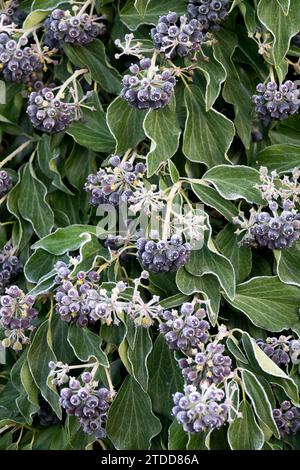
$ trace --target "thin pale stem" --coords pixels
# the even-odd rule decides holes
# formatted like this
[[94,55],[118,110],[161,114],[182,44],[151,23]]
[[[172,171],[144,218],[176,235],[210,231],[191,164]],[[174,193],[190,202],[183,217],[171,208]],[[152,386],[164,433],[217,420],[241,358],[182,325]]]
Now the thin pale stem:
[[67,79],[59,90],[59,91],[56,97],[57,99],[61,99],[63,97],[64,93],[64,92],[70,84],[71,83],[75,80],[81,75],[86,73],[89,71],[86,69],[79,69],[81,70],[77,70]]
[[176,194],[182,183],[181,181],[178,181],[172,188],[167,199],[167,206],[163,230],[163,235],[162,240],[167,240],[169,235],[170,227],[170,221],[173,201]]
[[110,392],[113,394],[115,393],[114,387],[112,381],[110,373],[110,368],[104,368],[107,380],[109,387]]
[[32,140],[28,140],[22,144],[15,150],[10,154],[3,160],[0,163],[0,168],[1,168],[12,159],[26,148],[32,143]]

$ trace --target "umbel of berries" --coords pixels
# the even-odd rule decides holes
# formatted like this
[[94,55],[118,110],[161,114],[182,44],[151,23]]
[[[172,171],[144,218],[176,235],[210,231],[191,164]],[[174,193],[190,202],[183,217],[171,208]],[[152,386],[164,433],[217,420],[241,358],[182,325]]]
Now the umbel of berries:
[[73,104],[67,103],[57,98],[51,88],[44,88],[37,92],[32,92],[29,97],[29,103],[26,111],[34,127],[41,131],[51,133],[56,133],[64,130],[75,118],[75,105]]
[[188,0],[188,5],[187,9],[189,18],[197,19],[199,22],[203,31],[215,32],[219,30],[221,22],[227,18],[229,10],[230,2],[229,0]]
[[3,248],[0,253],[0,295],[4,293],[6,287],[10,284],[12,279],[18,275],[22,270],[22,264],[19,260],[18,257],[14,255],[14,251],[12,245],[8,242]]
[[188,352],[193,348],[197,348],[200,343],[204,344],[208,341],[209,335],[208,336],[209,324],[205,319],[206,315],[204,308],[198,308],[195,310],[193,303],[184,303],[181,307],[180,312],[177,310],[166,310],[161,313],[161,319],[164,321],[159,324],[159,329],[171,350],[180,350],[184,352]]
[[281,403],[280,408],[273,409],[273,416],[278,427],[282,440],[288,435],[295,435],[300,429],[300,408],[298,407],[292,406],[291,401],[286,400]]
[[100,170],[95,174],[91,174],[89,175],[85,184],[84,189],[91,194],[90,203],[96,206],[103,204],[111,204],[116,206],[121,202],[126,202],[133,194],[134,189],[135,189],[146,171],[146,166],[140,162],[134,164],[128,161],[122,162],[120,157],[118,155],[114,155],[110,158],[109,162],[111,166]]
[[263,125],[266,126],[273,120],[284,120],[298,112],[300,104],[300,92],[297,88],[295,83],[288,79],[286,82],[278,86],[276,82],[270,80],[267,84],[259,83],[256,88],[257,94],[252,96],[252,100],[255,106],[255,110]]
[[11,189],[13,185],[13,181],[12,179],[5,170],[0,170],[0,197],[1,197],[8,193],[10,189]]
[[295,364],[300,364],[300,341],[292,338],[282,335],[278,337],[269,337],[264,341],[260,339],[256,340],[258,345],[264,352],[268,356],[278,365],[282,365],[285,366],[290,363]]
[[171,98],[176,80],[169,69],[166,69],[160,72],[158,67],[154,65],[150,59],[145,58],[140,60],[139,64],[133,64],[130,68],[131,75],[128,74],[123,77],[121,95],[132,107],[140,109],[155,109],[162,108],[168,104]]
[[32,308],[35,302],[35,297],[31,295],[25,295],[23,291],[16,286],[11,286],[6,290],[6,294],[0,298],[0,325],[5,331],[6,338],[2,341],[2,346],[7,347],[11,347],[16,350],[22,350],[22,345],[29,342],[29,340],[25,333],[34,329],[33,320],[37,317],[38,313],[36,309]]
[[161,16],[156,27],[151,29],[151,37],[154,43],[155,48],[165,55],[166,58],[173,58],[177,56],[184,57],[200,49],[201,42],[204,40],[204,36],[201,30],[201,25],[197,19],[193,19],[189,20],[186,16],[182,16],[178,17],[177,13],[171,12],[167,15]]
[[180,236],[176,235],[174,235],[168,240],[158,240],[160,241],[148,240],[145,238],[139,238],[136,243],[137,250],[137,257],[144,269],[148,270],[155,273],[160,273],[175,272],[188,261],[190,254],[191,248],[189,244],[184,242]]
[[88,302],[88,297],[90,290],[94,288],[95,284],[99,281],[99,274],[93,270],[88,274],[82,271],[78,272],[75,278],[70,277],[70,270],[64,262],[57,262],[55,268],[57,273],[55,280],[58,285],[55,297],[57,303],[55,309],[63,321],[75,323],[78,327],[83,327],[88,324],[89,316],[91,309]]
[[5,33],[0,33],[0,66],[3,76],[6,81],[22,84],[29,86],[39,85],[43,76],[43,69],[44,65],[42,59],[42,55],[37,53],[33,46],[27,46],[29,40],[25,37],[21,37],[19,41],[12,40],[9,35]]
[[61,43],[70,43],[78,45],[84,45],[93,41],[97,36],[105,34],[106,30],[106,16],[96,17],[85,12],[79,13],[75,8],[73,11],[67,10],[55,9],[47,19],[44,24],[45,30],[45,43],[52,47],[57,47],[61,41]]
[[272,250],[277,249],[283,249],[291,247],[300,237],[300,214],[292,210],[293,206],[293,202],[287,199],[283,204],[283,210],[279,215],[278,210],[278,204],[274,201],[269,201],[269,206],[271,213],[265,211],[255,214],[254,221],[243,238],[241,243],[247,246],[257,246],[267,247]]
[[83,431],[88,434],[92,434],[98,439],[102,439],[106,437],[106,433],[103,427],[104,424],[107,419],[107,414],[113,397],[111,392],[105,388],[97,388],[97,382],[94,382],[92,374],[88,372],[84,372],[79,380],[73,377],[69,379],[68,387],[63,388],[60,393],[60,401],[61,405],[66,411],[68,415],[72,415],[78,417]]
[[5,5],[4,9],[0,9],[0,25],[5,26],[9,25],[13,23],[18,26],[21,26],[23,21],[24,20],[26,16],[25,12],[19,10],[20,2],[16,0],[11,0],[7,2],[1,2],[5,4]]

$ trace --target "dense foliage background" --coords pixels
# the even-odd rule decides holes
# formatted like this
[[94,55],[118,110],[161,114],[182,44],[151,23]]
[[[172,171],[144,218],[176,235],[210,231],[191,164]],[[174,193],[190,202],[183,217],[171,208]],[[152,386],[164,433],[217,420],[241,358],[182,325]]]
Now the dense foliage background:
[[[242,209],[248,217],[250,208],[268,210],[268,202],[258,186],[262,184],[260,166],[279,173],[273,176],[278,189],[283,175],[291,176],[293,169],[300,165],[300,116],[296,113],[283,121],[273,118],[265,127],[255,113],[252,99],[258,83],[296,81],[299,77],[300,50],[295,37],[300,30],[300,10],[298,0],[235,0],[229,4],[230,12],[218,31],[210,33],[194,61],[189,58],[175,58],[172,62],[158,53],[157,65],[171,69],[177,81],[169,103],[161,109],[136,109],[120,96],[123,77],[137,57],[124,54],[116,58],[122,51],[114,42],[133,32],[150,58],[153,51],[150,30],[160,17],[170,11],[185,15],[188,1],[183,0],[96,0],[96,15],[105,15],[106,32],[86,45],[62,44],[48,62],[42,79],[44,84],[63,85],[76,69],[88,69],[76,80],[80,97],[88,91],[80,119],[70,123],[62,133],[44,132],[33,126],[27,113],[29,87],[1,77],[0,132],[1,166],[13,180],[13,186],[0,200],[0,248],[9,243],[23,267],[8,283],[36,296],[35,307],[38,311],[29,343],[13,348],[14,343],[4,342],[0,354],[0,449],[89,449],[101,447],[111,449],[300,449],[299,415],[286,416],[281,433],[272,411],[287,401],[298,408],[300,380],[297,350],[292,359],[276,362],[263,352],[256,340],[283,335],[288,338],[283,349],[290,355],[289,342],[300,336],[300,244],[295,240],[290,248],[273,250],[266,246],[244,247],[234,222]],[[177,363],[182,354],[169,348],[155,318],[150,327],[137,326],[136,318],[118,311],[118,325],[97,321],[82,328],[70,320],[64,322],[55,310],[57,282],[55,263],[63,261],[75,275],[80,271],[97,270],[108,291],[119,281],[126,281],[130,287],[143,270],[135,256],[135,242],[130,242],[129,256],[124,257],[124,246],[111,249],[97,237],[97,225],[101,219],[90,202],[90,193],[84,187],[88,176],[109,165],[109,155],[123,155],[134,151],[147,168],[143,181],[155,185],[168,197],[171,188],[178,188],[176,203],[203,204],[202,220],[205,226],[203,248],[192,250],[188,261],[174,273],[150,273],[149,279],[142,280],[141,298],[147,302],[159,295],[161,308],[178,310],[183,303],[204,300],[212,341],[221,325],[226,325],[227,331],[221,339],[231,360],[232,375],[216,386],[232,388],[231,399],[236,411],[218,427],[208,423],[206,431],[187,433],[172,414],[173,393],[183,392],[184,381]],[[84,371],[86,364],[99,364],[94,378],[103,386],[117,391],[110,406],[106,428],[107,435],[101,439],[83,432],[78,417],[67,415],[59,400],[59,388],[51,382],[49,361],[82,367],[69,371],[73,377]],[[43,23],[55,8],[70,8],[70,2],[55,0],[24,0],[20,8],[25,14],[23,30],[35,32],[42,45],[44,40]],[[298,207],[298,174],[294,172],[293,201],[295,215]],[[5,339],[5,327],[0,330],[0,338]]]

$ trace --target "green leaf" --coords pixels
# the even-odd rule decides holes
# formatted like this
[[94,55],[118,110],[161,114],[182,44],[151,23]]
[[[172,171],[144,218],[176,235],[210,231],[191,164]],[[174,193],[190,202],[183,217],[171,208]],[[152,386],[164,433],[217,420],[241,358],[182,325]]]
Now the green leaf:
[[290,0],[290,8],[289,13],[287,16],[278,1],[273,3],[271,8],[268,0],[260,0],[258,5],[257,14],[261,22],[272,34],[274,38],[272,53],[273,58],[276,65],[280,65],[285,56],[288,51],[291,38],[299,32],[300,13],[298,0]]
[[64,51],[72,63],[79,67],[88,68],[91,75],[92,79],[99,83],[100,87],[107,92],[114,94],[119,94],[121,87],[121,83],[122,77],[117,70],[108,63],[103,42],[97,39],[92,42],[83,46],[78,46],[64,43]]
[[246,400],[243,400],[240,405],[239,410],[242,414],[242,417],[234,419],[230,425],[228,431],[228,439],[230,446],[231,450],[257,450],[261,449],[264,443],[264,437],[263,433],[257,423],[256,423],[254,415],[250,405]]
[[57,360],[52,348],[52,338],[48,320],[46,320],[39,327],[29,348],[27,355],[29,368],[35,383],[36,384],[45,400],[49,403],[59,418],[61,419],[62,413],[59,401],[59,396],[56,391],[54,386],[51,384],[51,380],[48,380],[48,376],[50,371],[48,365],[50,361],[56,362]]
[[32,248],[35,249],[41,248],[55,255],[60,255],[65,253],[69,251],[73,251],[78,249],[81,245],[90,241],[91,239],[91,235],[96,235],[97,227],[90,225],[72,225],[68,227],[58,228],[56,231],[40,240],[33,245]]
[[233,166],[223,165],[219,165],[207,171],[203,176],[203,180],[211,183],[221,195],[223,197],[230,200],[236,200],[242,198],[251,203],[254,202],[258,204],[264,204],[264,200],[262,198],[259,190],[255,188],[255,184],[260,184],[259,172],[255,169],[240,165]]
[[134,333],[134,340],[132,346],[130,344],[127,353],[129,362],[130,362],[132,370],[132,374],[135,379],[140,385],[145,392],[147,393],[149,376],[147,364],[148,358],[152,350],[152,342],[150,334],[149,329],[141,327],[136,327]]
[[41,238],[47,235],[52,230],[54,223],[54,215],[50,206],[46,200],[47,190],[45,186],[35,175],[33,167],[31,163],[27,163],[24,167],[23,176],[21,182],[20,191],[22,195],[18,202],[18,206],[20,214],[23,218],[31,223],[36,234]]
[[57,8],[57,6],[63,3],[65,3],[65,0],[33,0],[31,7],[31,11],[39,10],[44,11],[50,11],[56,8]]
[[256,155],[256,162],[258,166],[266,166],[269,171],[277,170],[279,172],[283,172],[291,170],[296,167],[300,165],[300,145],[284,144],[277,144],[266,147],[262,150]]
[[146,111],[137,109],[129,106],[127,102],[122,97],[117,97],[109,106],[107,110],[107,124],[111,133],[114,137],[116,142],[115,153],[122,153],[131,148],[135,148],[145,137],[145,133],[143,127],[143,122],[146,115]]
[[64,168],[65,175],[72,186],[80,190],[82,190],[83,187],[88,175],[92,173],[96,173],[97,167],[95,159],[95,155],[92,151],[78,145],[74,144],[72,151],[69,156],[65,163]]
[[62,259],[62,256],[59,257],[41,249],[37,249],[28,259],[24,267],[24,273],[28,281],[34,283],[38,283],[41,278],[47,274],[52,270],[54,265],[57,261]]
[[71,325],[68,330],[68,342],[72,348],[76,356],[80,361],[84,362],[88,362],[92,360],[97,360],[102,366],[107,367],[109,366],[108,360],[106,354],[102,351],[101,346],[101,338],[97,335],[86,328],[80,328],[75,325]]
[[79,255],[78,264],[76,264],[75,268],[71,274],[77,274],[81,270],[85,271],[89,271],[95,264],[95,263],[101,259],[108,260],[111,258],[109,250],[99,242],[98,238],[91,234],[90,240],[80,246],[79,251]]
[[144,121],[144,130],[146,135],[151,141],[150,150],[147,156],[147,162],[148,176],[152,176],[163,162],[167,162],[176,152],[178,148],[181,131],[177,118],[176,111],[175,98],[173,98],[166,108],[155,110],[150,110],[148,111]]
[[288,15],[290,7],[290,0],[277,0],[277,1],[281,7],[285,15]]
[[160,301],[160,306],[164,309],[166,310],[167,309],[173,308],[181,305],[189,299],[189,295],[186,295],[179,293]]
[[284,389],[286,393],[293,401],[297,406],[299,403],[299,395],[297,386],[292,378],[285,373],[278,365],[268,357],[256,343],[254,339],[250,337],[248,333],[244,332],[243,334],[242,341],[249,360],[252,366],[259,369],[264,375],[268,382],[279,385]]
[[243,281],[249,276],[252,268],[252,253],[250,249],[246,247],[238,245],[237,237],[235,234],[236,227],[228,223],[223,230],[219,232],[215,240],[216,246],[224,256],[230,260],[235,271],[237,284]]
[[127,377],[123,383],[119,391],[110,408],[106,428],[108,436],[117,450],[146,450],[150,448],[151,439],[159,433],[161,429],[160,421],[155,416],[152,411],[151,402],[149,396],[145,393],[137,382],[131,377]]
[[205,184],[197,184],[193,183],[191,186],[193,191],[199,198],[201,202],[215,209],[220,213],[230,222],[232,222],[233,217],[238,216],[238,209],[229,201],[224,198],[213,188]]
[[205,110],[206,112],[210,110],[214,104],[220,93],[222,83],[224,83],[227,74],[221,62],[216,59],[214,55],[214,51],[209,47],[203,47],[203,51],[208,60],[202,61],[199,62],[198,67],[203,73],[206,79],[205,102]]
[[186,449],[186,446],[188,442],[188,435],[183,429],[182,425],[178,423],[176,419],[175,419],[171,425],[168,430],[168,450],[182,450]]
[[106,121],[106,114],[102,111],[92,111],[85,109],[83,113],[84,117],[82,121],[75,121],[67,128],[66,132],[73,137],[76,142],[86,148],[97,152],[110,153],[114,151],[115,144],[114,139],[109,130]]
[[259,419],[271,430],[275,437],[280,438],[277,426],[273,417],[273,412],[271,404],[268,399],[267,395],[264,389],[259,380],[252,372],[245,369],[241,369],[242,379],[246,392],[250,399],[254,410]]
[[226,293],[230,298],[234,298],[235,292],[235,273],[231,262],[223,255],[217,252],[213,245],[211,239],[209,242],[209,246],[204,245],[201,250],[192,251],[189,261],[185,265],[186,270],[192,275],[200,277],[207,273],[216,276],[222,287]]
[[285,250],[276,251],[277,267],[277,272],[279,279],[283,282],[287,284],[291,284],[300,287],[300,267],[299,263],[300,249],[300,242],[296,242],[294,246]]
[[300,302],[300,289],[294,286],[284,284],[276,277],[260,276],[262,277],[253,278],[246,282],[237,286],[235,299],[231,300],[226,296],[227,300],[232,306],[246,314],[253,324],[257,326],[273,332],[285,330],[290,328],[299,333],[300,333],[300,322],[298,313]]
[[74,194],[67,188],[63,182],[59,171],[57,165],[57,160],[60,156],[60,152],[58,149],[52,150],[50,146],[50,138],[48,135],[44,134],[38,145],[38,151],[37,153],[39,166],[44,175],[48,177],[52,182],[53,186],[70,195]]
[[42,23],[51,10],[53,10],[59,6],[60,4],[65,3],[65,0],[33,0],[31,7],[31,12],[27,16],[23,24],[23,29],[28,29],[32,28],[40,23]]
[[205,104],[202,91],[196,85],[191,85],[185,88],[184,98],[187,109],[187,116],[183,138],[183,152],[188,159],[194,162],[199,162],[204,163],[208,168],[227,162],[227,152],[233,140],[235,132],[234,127],[232,122],[220,113],[215,110],[205,111]]
[[151,398],[154,412],[170,418],[171,416],[171,410],[173,405],[172,394],[183,389],[183,380],[180,370],[175,361],[173,352],[168,347],[162,335],[159,335],[156,340],[152,351],[148,359],[149,383],[148,392]]
[[[219,283],[215,276],[211,274],[205,274],[200,277],[191,274],[182,266],[178,271],[176,277],[176,283],[179,290],[185,294],[190,295],[194,293],[202,293],[207,303],[209,318],[212,324],[214,325],[217,319],[220,305],[221,296]],[[163,304],[161,301],[161,305]]]
[[173,185],[174,184],[178,182],[180,177],[180,175],[175,165],[172,161],[173,160],[168,160],[168,168]]
[[186,4],[184,0],[164,0],[162,3],[161,0],[128,0],[120,12],[120,19],[130,30],[135,30],[142,24],[156,24],[159,16],[163,15],[170,11],[175,11],[179,14],[183,14],[186,13]]

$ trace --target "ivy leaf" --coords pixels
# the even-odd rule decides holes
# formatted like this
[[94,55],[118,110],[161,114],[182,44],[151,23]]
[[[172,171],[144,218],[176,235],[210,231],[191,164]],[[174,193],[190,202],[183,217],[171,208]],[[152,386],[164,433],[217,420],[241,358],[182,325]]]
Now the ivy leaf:
[[146,111],[137,109],[130,106],[128,104],[123,98],[117,97],[108,107],[106,117],[108,126],[112,135],[114,136],[116,143],[115,153],[122,153],[131,148],[135,148],[145,137],[145,133],[143,127],[143,122],[146,115]]
[[59,189],[67,194],[74,195],[66,186],[63,182],[59,171],[57,165],[57,159],[59,158],[60,152],[58,149],[52,150],[50,146],[50,139],[48,135],[44,134],[38,145],[38,150],[37,154],[39,166],[44,175],[51,180],[53,185]]
[[189,261],[185,265],[186,270],[192,275],[200,277],[206,274],[211,274],[217,277],[220,284],[226,293],[226,295],[233,299],[235,295],[235,273],[231,262],[223,255],[217,252],[210,239],[209,246],[205,245],[199,250],[192,251]]
[[108,63],[103,42],[97,39],[92,42],[83,46],[68,44],[64,43],[64,51],[71,62],[79,67],[88,68],[91,75],[92,79],[99,83],[100,87],[107,92],[118,95],[121,90],[121,83],[122,77],[117,70]]
[[255,188],[255,185],[260,184],[259,172],[255,169],[240,165],[231,166],[225,165],[219,165],[207,171],[203,176],[203,180],[211,183],[223,198],[231,200],[236,200],[242,198],[251,203],[254,202],[258,204],[264,204],[264,200],[262,198],[259,190]]
[[217,247],[223,255],[230,260],[235,271],[237,283],[239,283],[246,279],[249,275],[251,271],[252,267],[252,253],[250,249],[243,246],[239,246],[237,238],[235,234],[236,227],[228,223],[223,230],[219,232],[216,238],[215,242]]
[[277,144],[266,147],[262,150],[256,155],[256,162],[258,166],[266,166],[269,171],[277,170],[279,172],[283,172],[291,170],[300,165],[300,145],[284,144]]
[[277,0],[277,1],[281,7],[285,15],[288,15],[289,13],[290,5],[290,1],[292,0]]
[[152,342],[151,337],[149,333],[149,329],[141,327],[136,327],[134,333],[134,337],[133,344],[129,346],[127,353],[129,362],[131,363],[132,374],[135,379],[140,385],[145,392],[147,393],[149,376],[147,363],[149,355],[152,350]]
[[34,283],[38,283],[41,278],[47,274],[52,270],[55,263],[59,260],[66,261],[66,258],[62,259],[62,257],[54,255],[48,252],[41,249],[37,249],[28,259],[24,267],[24,273],[28,281]]
[[68,227],[58,228],[56,231],[41,239],[32,246],[33,249],[41,248],[55,255],[60,255],[65,253],[69,251],[73,251],[78,249],[81,245],[90,241],[91,239],[91,234],[96,235],[97,231],[97,227],[89,225],[72,225]]
[[183,429],[182,425],[178,423],[176,419],[175,419],[169,428],[168,433],[168,450],[181,450],[186,449],[186,446],[188,442],[188,435]]
[[109,130],[106,121],[106,113],[102,111],[92,111],[85,109],[83,113],[83,121],[74,121],[66,130],[67,133],[73,137],[76,142],[86,148],[96,152],[111,153],[114,151],[115,144],[114,139]]
[[174,358],[174,353],[169,349],[163,336],[159,335],[156,340],[152,351],[148,359],[149,383],[148,392],[151,398],[154,412],[160,414],[169,418],[173,404],[172,396],[176,391],[180,391],[183,387],[183,379],[179,367],[178,367]]
[[29,368],[35,383],[36,384],[45,400],[49,403],[59,418],[61,419],[62,413],[59,401],[59,396],[56,391],[54,386],[51,384],[51,380],[48,380],[49,371],[48,363],[52,361],[56,362],[57,360],[52,348],[52,339],[50,326],[48,320],[45,320],[40,326],[34,336],[32,343],[29,348],[27,355]]
[[201,293],[204,295],[204,299],[207,301],[208,313],[209,318],[212,324],[215,325],[218,315],[220,304],[221,297],[220,290],[219,281],[214,275],[210,274],[205,274],[200,277],[191,274],[184,268],[186,267],[181,267],[178,271],[176,277],[176,283],[179,290],[183,293],[187,295],[191,295],[194,293]]
[[152,411],[151,402],[149,397],[132,377],[127,377],[123,383],[119,391],[110,408],[106,428],[108,436],[117,450],[144,450],[150,448],[151,439],[159,433],[161,429],[160,421],[155,416]]
[[198,86],[190,85],[185,88],[184,97],[187,110],[187,115],[183,139],[183,152],[188,159],[194,162],[199,162],[203,163],[210,168],[216,165],[228,162],[227,153],[235,135],[235,131],[233,123],[227,118],[217,111],[212,109],[206,113],[205,108],[205,104],[202,92]]
[[74,353],[79,360],[83,362],[88,362],[92,360],[98,360],[100,364],[104,367],[108,367],[109,363],[106,354],[102,351],[101,346],[101,338],[97,335],[86,328],[79,328],[75,325],[71,325],[68,330],[68,336],[67,340],[74,352]]
[[95,159],[95,155],[92,151],[75,144],[68,158],[65,163],[64,172],[67,178],[71,185],[81,191],[83,187],[88,175],[92,173],[96,173],[97,167]]
[[63,0],[33,0],[31,7],[31,12],[27,16],[23,24],[23,29],[26,30],[32,28],[40,23],[42,23],[44,19],[48,16],[50,11],[55,9],[61,4],[66,2]]
[[277,438],[281,438],[280,437],[277,426],[273,417],[272,407],[269,401],[266,393],[258,378],[250,371],[243,369],[241,370],[243,383],[244,384],[245,390],[250,399],[255,412],[258,417],[272,432]]
[[290,328],[299,334],[300,332],[300,322],[298,313],[300,302],[300,289],[294,286],[284,284],[276,277],[260,276],[262,277],[253,278],[246,282],[237,286],[235,299],[231,300],[225,295],[226,298],[231,305],[246,314],[253,324],[259,327],[273,332],[285,330]]
[[199,198],[201,202],[217,210],[221,214],[231,223],[234,217],[238,216],[238,209],[229,201],[221,196],[215,189],[211,187],[206,184],[200,184],[192,183],[191,187],[194,192]]
[[300,268],[299,264],[300,248],[300,244],[298,241],[294,246],[285,250],[280,250],[276,251],[277,267],[277,273],[279,278],[282,282],[300,287]]
[[148,176],[152,176],[163,162],[167,162],[176,152],[178,148],[181,130],[177,119],[176,110],[175,98],[173,98],[166,108],[155,110],[150,110],[148,111],[144,121],[144,130],[146,135],[151,141],[150,151],[147,155],[147,166]]
[[290,0],[290,5],[289,14],[287,15],[278,1],[273,3],[271,8],[268,0],[260,0],[258,5],[257,14],[261,22],[272,34],[274,38],[274,42],[272,52],[273,58],[276,65],[280,65],[288,51],[291,38],[298,33],[299,29],[300,15],[299,4],[297,0]]
[[264,443],[264,437],[263,433],[255,420],[253,412],[249,404],[245,399],[240,403],[239,412],[242,413],[242,417],[239,417],[233,420],[230,425],[228,431],[228,441],[232,450],[260,450]]
[[165,0],[162,2],[159,0],[128,0],[120,12],[120,20],[131,30],[135,30],[142,24],[156,24],[159,17],[169,11],[176,11],[179,15],[186,13],[186,4],[184,0]]
[[206,112],[210,110],[214,104],[220,93],[222,83],[224,83],[227,74],[221,62],[216,59],[214,55],[214,51],[210,47],[204,48],[203,46],[203,51],[208,60],[202,61],[199,63],[198,68],[202,71],[204,75],[206,80],[205,101],[205,110]]
[[23,218],[31,223],[36,234],[41,238],[48,234],[52,230],[54,223],[54,214],[50,206],[46,200],[47,190],[45,186],[36,176],[31,162],[24,165],[23,175],[21,182],[20,191],[22,195],[18,202],[18,206],[20,214]]

